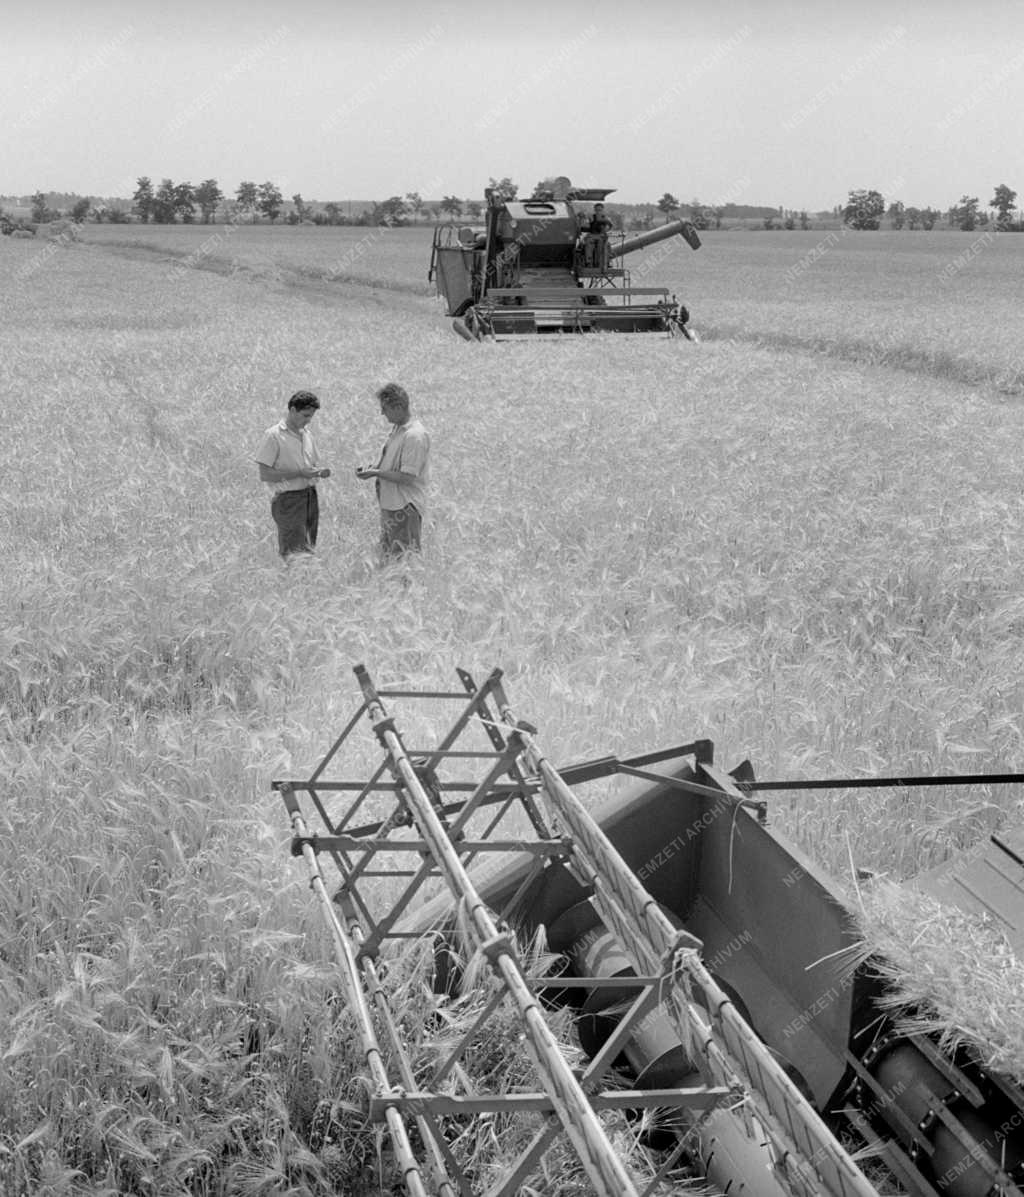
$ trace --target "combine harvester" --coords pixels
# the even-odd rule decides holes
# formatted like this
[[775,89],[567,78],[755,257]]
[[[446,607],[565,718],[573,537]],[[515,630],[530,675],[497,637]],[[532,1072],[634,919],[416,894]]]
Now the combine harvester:
[[580,203],[602,203],[610,190],[573,188],[568,178],[555,179],[552,190],[525,200],[505,200],[489,188],[485,193],[487,206],[483,228],[445,224],[436,226],[428,276],[444,299],[456,333],[468,340],[504,339],[524,334],[606,332],[657,332],[697,339],[688,327],[689,311],[664,287],[632,287],[622,261],[626,255],[679,234],[695,251],[701,244],[692,222],[681,219],[628,239],[588,232],[594,214],[579,207]]
[[[361,704],[310,778],[275,782],[292,821],[292,854],[303,856],[333,939],[346,999],[358,1025],[373,1118],[386,1125],[409,1197],[508,1197],[525,1190],[554,1143],[570,1144],[598,1197],[651,1197],[684,1191],[680,1163],[699,1169],[712,1193],[755,1197],[869,1197],[899,1191],[919,1197],[1024,1197],[1024,1090],[1011,1078],[986,1070],[966,1048],[948,1056],[927,1036],[900,1036],[876,1002],[881,990],[874,968],[848,963],[858,938],[833,882],[767,825],[764,791],[892,784],[950,784],[944,777],[757,783],[747,763],[727,774],[714,765],[712,742],[703,740],[624,761],[612,757],[556,770],[543,755],[535,729],[514,716],[497,670],[480,687],[462,670],[460,690],[432,692],[377,688],[360,665]],[[384,944],[433,936],[438,993],[455,992],[469,959],[488,967],[492,980],[478,1020],[423,1073],[423,1043],[415,1059],[389,1002]],[[1024,835],[994,841],[964,869],[926,878],[924,887],[998,919],[1018,946],[1024,924]],[[505,1176],[483,1187],[450,1148],[463,1122],[486,1114],[531,1119],[536,1133]],[[507,1049],[531,1060],[536,1081],[528,1092],[487,1093],[471,1087],[459,1061],[500,1010],[511,1011],[520,1038]],[[660,1141],[649,1178],[640,1181],[623,1162],[610,1129],[614,1119],[656,1116]],[[381,757],[367,777],[332,781],[327,769],[368,722]],[[543,1013],[555,1004],[572,1006],[586,1067],[569,1064]],[[572,787],[616,774],[632,777],[631,787],[591,814]],[[542,932],[565,969],[534,975],[517,945]],[[447,729],[434,744],[406,743],[391,701],[418,726],[435,726],[439,712]],[[332,897],[320,866],[330,857],[342,880]],[[869,1180],[850,1153],[859,1144],[875,1162]],[[1000,775],[982,780],[1021,782],[1021,775]]]

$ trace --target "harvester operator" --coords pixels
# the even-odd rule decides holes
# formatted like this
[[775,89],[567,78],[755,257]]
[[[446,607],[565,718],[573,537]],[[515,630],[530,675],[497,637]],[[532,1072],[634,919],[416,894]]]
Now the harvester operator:
[[586,233],[584,245],[584,259],[585,265],[592,268],[597,267],[605,269],[608,263],[608,233],[612,226],[612,221],[605,213],[603,202],[595,205]]

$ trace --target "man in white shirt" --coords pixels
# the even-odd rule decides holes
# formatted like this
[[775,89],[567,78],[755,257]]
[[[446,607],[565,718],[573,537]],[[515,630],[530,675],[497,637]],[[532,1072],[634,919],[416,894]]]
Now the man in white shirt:
[[294,553],[311,553],[315,548],[318,530],[319,508],[315,479],[330,477],[330,469],[322,467],[310,425],[320,406],[318,397],[309,391],[298,391],[289,398],[286,418],[266,431],[255,455],[261,481],[269,485],[272,491],[271,513],[277,527],[279,553],[285,558]]
[[425,513],[429,480],[430,437],[421,421],[411,416],[409,396],[397,383],[388,383],[377,392],[381,413],[394,426],[376,467],[357,467],[356,476],[364,480],[375,479],[381,518],[381,549],[384,560],[400,557],[406,552],[419,550],[421,546],[422,519]]

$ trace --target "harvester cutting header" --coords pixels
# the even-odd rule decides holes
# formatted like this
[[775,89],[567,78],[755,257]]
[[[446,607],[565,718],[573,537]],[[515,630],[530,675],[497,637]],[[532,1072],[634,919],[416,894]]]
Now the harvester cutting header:
[[626,255],[679,234],[695,250],[701,243],[692,222],[680,219],[628,239],[612,234],[602,206],[611,189],[575,189],[567,178],[560,178],[547,190],[525,200],[504,199],[491,188],[485,192],[487,205],[483,227],[441,224],[435,230],[428,280],[434,281],[460,336],[473,340],[534,333],[631,332],[679,333],[693,341],[687,308],[663,287],[633,287],[622,261]]

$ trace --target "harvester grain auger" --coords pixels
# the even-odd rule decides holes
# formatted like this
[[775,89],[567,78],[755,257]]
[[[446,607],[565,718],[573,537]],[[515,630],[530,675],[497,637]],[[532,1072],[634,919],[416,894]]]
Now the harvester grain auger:
[[[876,1002],[881,984],[868,964],[833,971],[858,938],[832,882],[767,824],[764,791],[862,784],[948,784],[955,779],[757,783],[747,762],[729,774],[715,766],[711,741],[702,740],[623,761],[611,757],[557,770],[545,759],[534,728],[514,716],[497,670],[480,687],[460,669],[461,690],[428,692],[377,688],[360,665],[361,704],[309,779],[276,782],[293,823],[292,853],[304,857],[334,943],[341,981],[366,1060],[370,1115],[387,1128],[409,1197],[508,1197],[522,1191],[556,1142],[571,1147],[598,1197],[649,1197],[681,1191],[678,1168],[685,1159],[717,1193],[755,1197],[878,1197],[880,1180],[867,1178],[849,1151],[858,1143],[913,1197],[1024,1197],[1024,1092],[1014,1080],[984,1068],[966,1049],[949,1057],[928,1037],[899,1035]],[[486,963],[492,992],[473,1024],[425,1064],[421,1038],[415,1059],[389,1001],[383,948],[432,937],[441,994],[467,980],[461,962]],[[1024,937],[1024,834],[998,839],[963,870],[925,883],[996,917],[1018,941]],[[499,1179],[485,1183],[451,1146],[462,1124],[489,1114],[531,1120],[536,1133]],[[500,1010],[511,1013],[518,1040],[508,1048],[533,1063],[530,1089],[491,1093],[470,1081],[462,1060]],[[616,1118],[648,1125],[655,1114],[661,1131],[655,1161],[643,1180],[621,1158]],[[368,721],[382,757],[366,777],[333,781],[326,771]],[[416,706],[449,713],[436,744],[408,743],[389,704],[407,714]],[[544,1014],[557,1002],[572,1007],[587,1066],[569,1063]],[[540,931],[565,967],[535,976],[517,945]],[[634,779],[593,814],[573,789],[617,773]],[[320,865],[330,857],[342,879],[332,898]],[[323,826],[311,834],[306,811]],[[984,779],[1021,782],[1021,774]]]
[[610,190],[573,188],[565,178],[556,180],[552,190],[524,200],[508,200],[488,188],[483,227],[440,224],[435,229],[428,279],[435,282],[438,294],[444,298],[456,332],[467,340],[502,339],[525,334],[607,332],[659,332],[695,340],[686,306],[664,287],[633,286],[623,262],[630,253],[679,235],[694,251],[700,247],[699,235],[690,220],[677,220],[627,239],[610,235],[603,222],[581,204],[601,205]]

